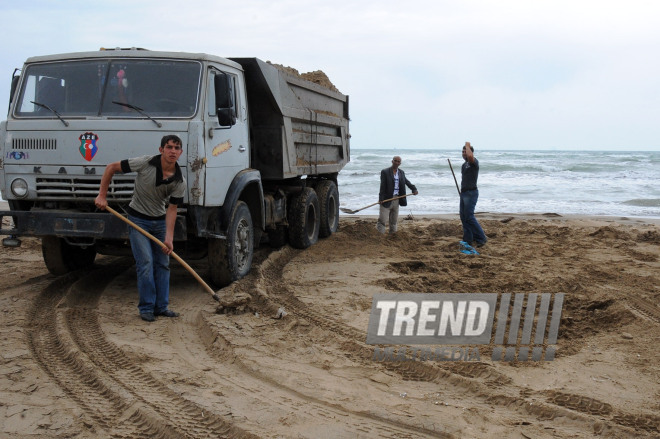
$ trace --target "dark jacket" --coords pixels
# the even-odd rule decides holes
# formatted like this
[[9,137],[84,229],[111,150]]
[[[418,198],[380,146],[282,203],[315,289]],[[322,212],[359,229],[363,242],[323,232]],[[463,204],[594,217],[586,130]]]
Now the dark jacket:
[[[394,184],[394,175],[391,167],[381,170],[380,185],[379,202],[388,199],[393,198]],[[412,192],[417,191],[416,187],[405,177],[404,171],[400,168],[398,168],[399,176],[399,196],[406,195],[406,185],[410,188]],[[407,198],[399,198],[399,206],[407,206]],[[387,202],[382,204],[386,208],[390,207],[391,202]]]

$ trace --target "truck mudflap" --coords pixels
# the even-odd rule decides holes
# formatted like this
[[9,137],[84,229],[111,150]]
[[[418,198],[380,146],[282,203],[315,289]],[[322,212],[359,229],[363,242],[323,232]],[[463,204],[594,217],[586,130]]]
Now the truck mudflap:
[[[109,213],[87,213],[55,210],[49,211],[8,211],[0,211],[0,217],[2,224],[0,231],[0,235],[25,236],[50,236],[121,240],[128,239],[128,225],[118,218]],[[178,214],[175,228],[174,241],[186,240],[187,232],[185,217]],[[11,219],[12,226],[5,219]]]

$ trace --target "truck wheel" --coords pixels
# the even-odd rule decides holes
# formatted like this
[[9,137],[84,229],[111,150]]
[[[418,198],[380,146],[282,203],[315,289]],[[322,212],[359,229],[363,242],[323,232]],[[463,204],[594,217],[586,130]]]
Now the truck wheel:
[[62,275],[74,270],[86,268],[92,265],[96,256],[96,250],[92,245],[85,248],[68,244],[63,238],[59,238],[55,236],[46,236],[42,238],[42,253],[46,266],[50,273],[57,276]]
[[337,188],[334,182],[329,180],[322,180],[316,187],[316,191],[319,199],[320,211],[320,222],[319,237],[324,238],[329,236],[333,233],[337,231],[339,222],[339,196]]
[[229,225],[226,239],[210,239],[208,246],[208,255],[211,279],[216,285],[223,287],[247,275],[251,267],[254,245],[254,231],[250,212],[246,203],[239,201],[234,208]]
[[304,249],[314,244],[318,241],[320,221],[319,208],[319,201],[315,191],[311,188],[305,187],[302,192],[292,198],[288,213],[289,227],[289,242],[294,248]]
[[269,245],[273,248],[280,248],[287,244],[287,236],[288,232],[287,227],[282,225],[278,225],[275,230],[269,230],[268,233]]

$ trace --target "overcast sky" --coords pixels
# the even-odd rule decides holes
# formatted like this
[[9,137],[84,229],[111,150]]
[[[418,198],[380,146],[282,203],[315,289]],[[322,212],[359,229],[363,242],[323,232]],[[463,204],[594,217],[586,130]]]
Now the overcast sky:
[[101,47],[140,47],[153,50],[205,52],[221,56],[256,57],[303,71],[323,70],[341,92],[350,96],[352,148],[455,148],[468,140],[479,149],[557,149],[660,150],[660,0],[554,0],[430,1],[414,0],[233,0],[118,0],[0,1],[3,37],[0,41],[0,100],[4,120],[12,72],[29,56],[78,51],[97,50]]

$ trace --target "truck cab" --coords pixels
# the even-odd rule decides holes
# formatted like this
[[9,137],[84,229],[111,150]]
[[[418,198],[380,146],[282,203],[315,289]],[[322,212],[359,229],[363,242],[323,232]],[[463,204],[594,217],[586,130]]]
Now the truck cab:
[[[92,264],[96,253],[115,254],[126,248],[127,225],[105,212],[97,211],[94,202],[106,164],[132,157],[158,154],[159,141],[166,134],[176,134],[182,139],[184,151],[178,163],[188,184],[183,207],[179,209],[174,244],[192,257],[208,257],[212,261],[211,277],[216,284],[227,284],[249,272],[253,250],[263,233],[289,232],[288,207],[304,188],[329,179],[336,185],[337,174],[348,160],[348,97],[286,75],[269,64],[255,58],[230,59],[200,53],[156,52],[134,48],[31,57],[27,59],[20,75],[13,80],[8,119],[0,123],[2,158],[0,165],[0,191],[11,210],[0,214],[13,217],[13,228],[0,230],[4,235],[41,237],[46,265],[56,275]],[[120,211],[132,200],[134,174],[123,174],[114,176],[107,195],[108,203]],[[303,154],[316,153],[315,169]],[[316,139],[308,125],[316,127]],[[315,98],[311,101],[300,90]]]

